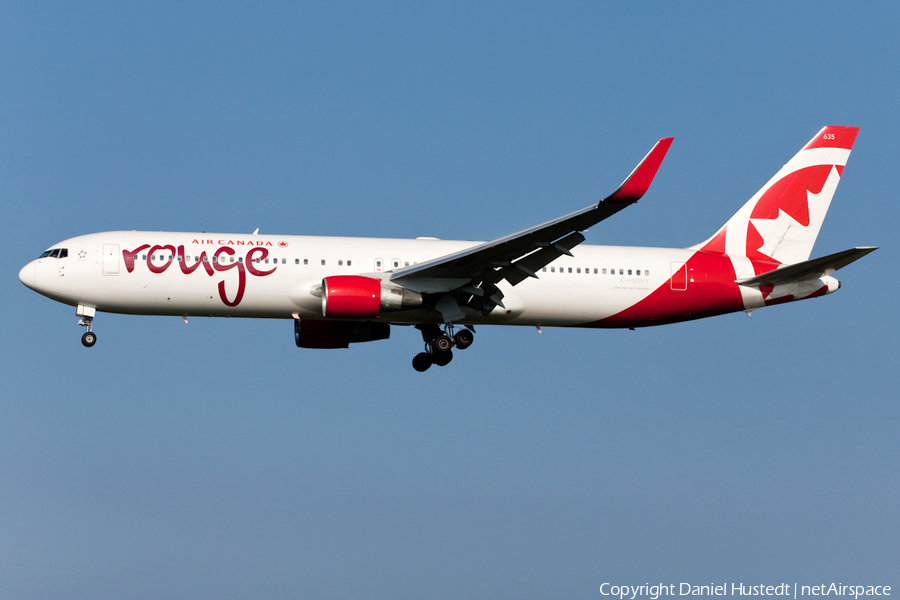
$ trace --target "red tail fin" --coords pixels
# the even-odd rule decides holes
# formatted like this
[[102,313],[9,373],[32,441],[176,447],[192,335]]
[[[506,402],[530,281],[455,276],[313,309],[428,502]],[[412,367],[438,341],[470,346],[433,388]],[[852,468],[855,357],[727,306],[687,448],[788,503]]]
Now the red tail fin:
[[794,264],[808,259],[859,130],[855,127],[827,126],[818,133],[710,239],[694,248],[727,253],[733,256],[744,256],[751,260],[772,264]]

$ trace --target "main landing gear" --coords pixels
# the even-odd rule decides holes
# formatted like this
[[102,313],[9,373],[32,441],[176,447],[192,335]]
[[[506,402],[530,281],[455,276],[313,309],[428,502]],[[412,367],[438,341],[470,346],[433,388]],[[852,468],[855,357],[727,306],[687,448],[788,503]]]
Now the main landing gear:
[[421,331],[425,345],[425,351],[418,354],[413,358],[412,363],[414,369],[419,372],[423,372],[429,369],[432,364],[439,366],[445,366],[450,363],[453,357],[452,349],[454,346],[461,351],[467,348],[474,342],[474,331],[468,328],[461,329],[454,334],[454,328],[452,324],[445,325],[443,329],[439,325],[433,324],[429,325],[416,325],[417,329]]

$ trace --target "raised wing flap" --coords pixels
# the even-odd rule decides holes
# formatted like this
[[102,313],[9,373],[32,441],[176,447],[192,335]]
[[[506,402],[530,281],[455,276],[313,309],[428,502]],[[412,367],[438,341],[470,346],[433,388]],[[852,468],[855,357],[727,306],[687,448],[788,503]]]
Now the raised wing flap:
[[497,283],[505,278],[513,287],[528,277],[538,278],[537,271],[563,255],[571,255],[570,249],[576,246],[585,240],[584,234],[575,232],[555,243],[531,253],[508,266],[496,270],[487,280]]
[[570,249],[586,239],[580,233],[635,202],[646,192],[674,138],[665,138],[658,141],[651,150],[613,194],[594,205],[528,229],[448,255],[405,268],[392,274],[391,280],[417,291],[448,291],[460,287],[459,280],[497,283],[504,278],[514,286],[563,254],[570,254]]
[[776,285],[818,278],[832,273],[874,251],[878,247],[858,247],[822,257],[782,267],[761,275],[735,281],[738,285],[749,287],[757,287],[763,285]]

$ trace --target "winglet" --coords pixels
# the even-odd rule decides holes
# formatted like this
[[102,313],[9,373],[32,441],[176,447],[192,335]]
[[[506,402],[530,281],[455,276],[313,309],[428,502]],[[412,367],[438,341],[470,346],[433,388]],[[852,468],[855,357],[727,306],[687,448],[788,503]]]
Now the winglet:
[[639,164],[613,194],[600,201],[604,203],[632,203],[637,201],[645,194],[653,180],[664,158],[674,139],[670,137],[659,140]]

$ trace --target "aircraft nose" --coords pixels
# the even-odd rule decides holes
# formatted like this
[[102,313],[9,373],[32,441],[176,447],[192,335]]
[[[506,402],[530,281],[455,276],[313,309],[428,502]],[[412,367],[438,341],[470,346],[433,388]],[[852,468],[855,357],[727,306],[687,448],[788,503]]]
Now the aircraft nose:
[[36,267],[34,260],[20,270],[19,275],[20,281],[26,286],[31,289],[35,289]]

